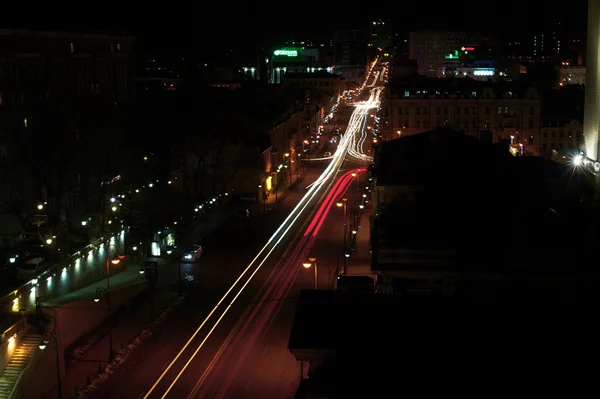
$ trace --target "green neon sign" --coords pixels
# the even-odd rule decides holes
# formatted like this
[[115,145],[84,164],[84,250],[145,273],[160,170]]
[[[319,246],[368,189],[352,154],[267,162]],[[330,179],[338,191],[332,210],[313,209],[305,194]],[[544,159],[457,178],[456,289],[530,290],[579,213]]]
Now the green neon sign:
[[446,59],[456,59],[460,58],[458,50],[456,50],[455,49],[454,54],[449,54],[444,57]]
[[298,55],[298,50],[296,49],[279,49],[274,51],[274,55],[276,56],[280,56],[297,57]]

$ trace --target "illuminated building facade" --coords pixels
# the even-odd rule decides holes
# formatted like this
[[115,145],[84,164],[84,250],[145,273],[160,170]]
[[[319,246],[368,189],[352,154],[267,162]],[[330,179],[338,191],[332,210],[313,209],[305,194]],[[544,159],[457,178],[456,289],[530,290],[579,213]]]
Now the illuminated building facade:
[[441,127],[448,127],[474,137],[493,143],[506,142],[515,154],[528,155],[540,155],[540,134],[541,100],[538,92],[533,88],[515,84],[506,85],[489,82],[480,82],[469,79],[449,79],[423,78],[423,79],[395,85],[391,91],[391,96],[388,100],[389,113],[384,130],[386,140],[424,132]]
[[584,132],[586,156],[593,160],[598,160],[598,132],[600,128],[600,60],[599,42],[600,32],[600,2],[593,0],[589,0],[588,6],[587,46],[585,92],[584,121]]
[[269,66],[269,83],[276,84],[284,84],[286,73],[312,73],[321,71],[332,72],[334,67],[327,65],[323,54],[325,50],[317,47],[312,48],[303,46],[295,47],[281,47],[274,49],[271,53],[268,64]]

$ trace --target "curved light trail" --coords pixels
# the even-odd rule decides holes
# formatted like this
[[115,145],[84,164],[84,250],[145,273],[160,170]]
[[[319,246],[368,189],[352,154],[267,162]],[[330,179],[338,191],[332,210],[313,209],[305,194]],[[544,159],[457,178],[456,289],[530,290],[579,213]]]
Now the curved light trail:
[[[308,208],[325,195],[324,201],[295,250],[290,257],[292,264],[297,263],[297,259],[305,259],[321,224],[319,215],[325,216],[333,201],[344,191],[353,178],[351,174],[364,173],[364,168],[354,170],[346,173],[333,186],[333,180],[348,155],[364,160],[363,156],[357,149],[358,132],[363,136],[370,109],[378,107],[382,89],[378,87],[371,90],[369,100],[356,104],[345,132],[341,137],[335,152],[330,158],[330,162],[318,179],[307,188],[307,192],[263,247],[232,284],[157,379],[148,391],[141,398],[146,399],[153,395],[160,395],[162,399],[166,398],[193,360],[202,349],[214,331],[253,278],[284,239],[301,216],[305,216]],[[280,273],[280,279],[285,277],[287,283],[281,284],[275,295],[286,294],[298,270],[293,273]],[[185,361],[170,382],[165,380],[169,373],[174,373],[173,367],[179,362]],[[200,379],[192,394],[193,396],[207,377]],[[272,282],[270,288],[264,295],[270,295],[277,283]],[[186,353],[192,345],[196,347],[190,355]]]
[[[331,208],[335,206],[336,200],[344,194],[357,175],[365,172],[364,167],[347,172],[338,179],[310,221],[303,235],[293,247],[293,252],[285,258],[273,279],[269,283],[267,290],[257,295],[253,309],[242,316],[206,369],[188,396],[188,399],[196,397],[207,397],[211,388],[217,376],[224,372],[227,378],[219,384],[218,393],[210,393],[210,398],[223,398],[237,371],[253,346],[268,329],[283,304],[282,298],[286,298],[297,276],[308,256],[319,231]],[[230,362],[220,362],[235,357],[234,367],[223,368]],[[236,349],[237,345],[242,345],[241,351]]]

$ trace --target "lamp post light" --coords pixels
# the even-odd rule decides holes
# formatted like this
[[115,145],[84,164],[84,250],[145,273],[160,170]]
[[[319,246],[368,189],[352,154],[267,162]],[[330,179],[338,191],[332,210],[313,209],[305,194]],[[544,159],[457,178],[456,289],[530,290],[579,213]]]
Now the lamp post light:
[[354,172],[350,174],[352,175],[351,176],[356,178],[356,187],[358,193],[359,191],[359,181],[358,174]]
[[267,195],[266,190],[265,188],[264,190],[262,185],[258,185],[259,190],[260,188],[259,192],[262,196],[263,208],[263,214],[265,215],[267,214],[267,210],[266,206],[267,202]]
[[318,290],[318,269],[316,259],[316,257],[309,257],[308,260],[310,262],[305,262],[303,263],[303,267],[307,269],[314,265],[314,280],[315,290]]
[[[112,329],[112,325],[110,319],[112,313],[111,311],[110,288],[110,265],[117,265],[120,263],[120,259],[116,255],[110,260],[110,253],[107,253],[106,258],[106,288],[98,288],[96,291],[96,296],[94,300],[95,302],[99,302],[99,298],[101,293],[105,293],[106,300],[107,306],[107,320],[109,328],[109,351],[108,360],[109,362],[113,360],[113,348]],[[114,245],[109,245],[106,251],[110,251],[110,247],[118,248]]]
[[[51,336],[54,340],[54,344],[57,370],[56,376],[57,380],[57,398],[62,399],[62,389],[60,369],[60,361],[58,343],[57,330],[56,332],[57,326],[55,319],[54,325],[55,325],[54,329],[51,334]],[[39,349],[44,350],[47,346],[50,340],[48,338],[44,337],[39,345]]]
[[[346,259],[349,255],[347,251],[347,245],[346,241],[347,231],[347,225],[346,221],[347,217],[346,218],[347,210],[347,198],[342,198],[342,200],[341,201],[336,203],[337,208],[343,208],[343,249],[344,257],[343,262],[344,274],[347,269],[347,263]],[[339,274],[339,269],[338,271],[338,276]]]

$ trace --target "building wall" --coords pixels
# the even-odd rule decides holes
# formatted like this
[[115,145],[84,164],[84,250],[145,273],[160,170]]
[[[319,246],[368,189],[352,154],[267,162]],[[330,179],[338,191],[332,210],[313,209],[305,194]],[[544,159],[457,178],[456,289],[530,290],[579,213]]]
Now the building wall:
[[334,39],[335,63],[336,67],[346,67],[367,66],[367,40],[365,32],[361,30],[339,30],[334,33]]
[[560,153],[565,155],[569,155],[584,149],[585,143],[583,132],[583,124],[576,119],[567,123],[559,122],[543,122],[541,129],[541,155],[548,157],[552,155],[552,149]]
[[416,60],[418,65],[418,74],[426,76],[437,77],[444,61],[444,56],[468,44],[468,37],[466,33],[460,32],[432,31],[416,31],[409,34],[409,59]]
[[40,96],[64,98],[66,94],[106,94],[117,96],[127,93],[129,89],[129,79],[134,65],[130,56],[134,37],[96,34],[88,34],[7,30],[0,30],[0,105],[23,104],[37,100]]
[[486,134],[481,131],[491,132],[491,141],[496,143],[503,139],[512,140],[513,144],[523,143],[524,153],[528,155],[540,155],[540,124],[541,102],[539,98],[481,98],[477,97],[471,98],[444,97],[433,94],[411,95],[391,99],[392,105],[391,116],[387,122],[392,126],[388,130],[389,138],[393,138],[425,132],[437,127],[448,126],[471,136],[484,139]]
[[340,77],[333,74],[331,78],[322,78],[318,77],[310,78],[298,78],[286,76],[285,84],[292,87],[311,88],[321,91],[332,97],[336,98],[341,96],[344,90],[345,86],[344,80]]
[[584,117],[584,128],[586,151],[587,157],[594,160],[598,160],[598,137],[600,126],[600,52],[598,40],[600,36],[600,1],[588,1],[587,47],[586,60],[586,81]]
[[586,67],[578,66],[566,66],[558,68],[559,76],[559,83],[561,86],[566,85],[584,85],[586,82]]

